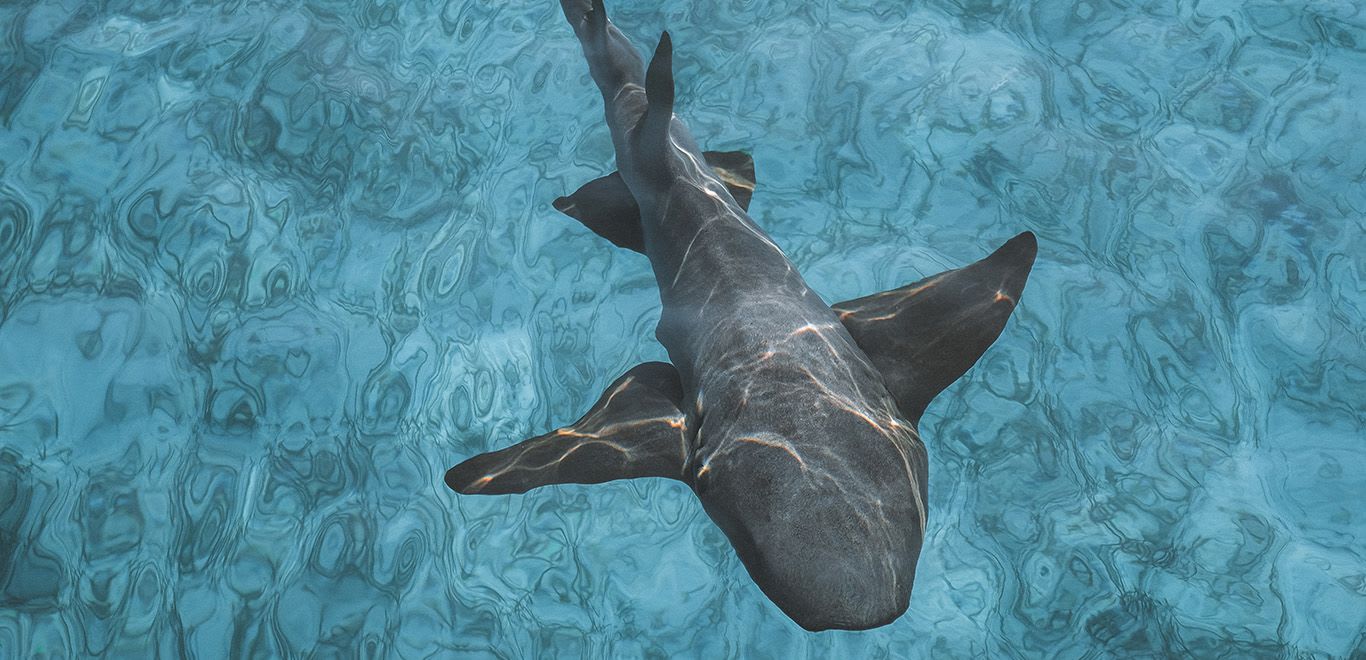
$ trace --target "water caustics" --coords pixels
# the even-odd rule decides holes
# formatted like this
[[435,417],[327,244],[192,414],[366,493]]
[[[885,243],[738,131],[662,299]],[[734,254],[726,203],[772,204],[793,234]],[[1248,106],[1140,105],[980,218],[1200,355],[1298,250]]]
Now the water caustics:
[[761,179],[748,212],[827,301],[854,299],[973,261],[992,243],[1026,228],[1038,235],[1042,259],[1008,330],[977,366],[924,412],[930,516],[909,613],[872,632],[806,633],[763,598],[691,492],[660,479],[546,488],[518,497],[454,497],[439,481],[452,459],[500,449],[576,418],[629,366],[667,357],[652,336],[661,310],[648,262],[559,217],[554,200],[613,167],[611,144],[577,44],[555,2],[362,2],[221,6],[137,1],[94,4],[31,2],[0,6],[0,657],[191,656],[364,653],[398,656],[609,656],[882,657],[1355,654],[1364,647],[1366,587],[1363,451],[1363,188],[1363,22],[1350,3],[883,2],[618,3],[612,19],[631,35],[674,35],[678,113],[712,150],[751,152]]
[[593,181],[556,205],[614,244],[637,250],[650,258],[664,307],[656,333],[673,363],[642,363],[617,380],[580,422],[514,446],[472,458],[448,470],[444,482],[460,494],[507,494],[549,485],[666,476],[687,483],[725,534],[758,587],[805,630],[864,630],[892,623],[908,606],[926,523],[927,456],[916,426],[929,401],[976,363],[1002,330],[1023,288],[1037,250],[1035,236],[1025,231],[976,264],[898,289],[828,308],[727,189],[754,190],[751,162],[736,185],[730,169],[713,170],[688,129],[676,115],[672,39],[664,32],[647,67],[623,33],[608,20],[603,0],[562,0],[563,11],[583,46],[589,69],[603,97],[619,171]]

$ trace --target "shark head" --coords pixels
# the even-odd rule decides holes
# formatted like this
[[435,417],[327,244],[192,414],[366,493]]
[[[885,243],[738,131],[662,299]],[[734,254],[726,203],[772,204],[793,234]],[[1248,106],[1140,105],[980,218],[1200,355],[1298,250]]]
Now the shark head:
[[771,600],[800,626],[809,630],[843,629],[860,630],[883,625],[902,615],[908,605],[925,526],[926,452],[914,428],[890,412],[890,406],[861,405],[816,387],[793,388],[798,379],[771,380],[789,383],[783,405],[741,410],[712,411],[700,421],[698,460],[694,462],[691,485],[709,515],[727,536],[754,581]]

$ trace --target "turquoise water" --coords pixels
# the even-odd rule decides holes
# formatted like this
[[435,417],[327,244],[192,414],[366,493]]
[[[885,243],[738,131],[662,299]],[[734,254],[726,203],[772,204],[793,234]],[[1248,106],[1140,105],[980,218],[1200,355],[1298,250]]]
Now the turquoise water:
[[440,483],[447,466],[573,420],[629,365],[665,356],[652,337],[659,304],[648,265],[553,212],[549,201],[613,167],[600,103],[556,2],[44,2],[0,5],[0,657],[354,655],[385,657],[1039,657],[1366,656],[1366,322],[1362,294],[1366,272],[1366,9],[1348,2],[768,1],[610,3],[615,21],[643,47],[667,26],[674,38],[680,113],[706,148],[752,150],[760,181],[751,211],[828,301],[864,296],[976,259],[1025,228],[1040,236],[1040,258],[1015,318],[982,362],[931,406],[922,424],[931,460],[931,521],[910,611],[892,625],[865,633],[804,633],[765,599],[684,485],[654,480],[544,489],[522,496],[457,498]]

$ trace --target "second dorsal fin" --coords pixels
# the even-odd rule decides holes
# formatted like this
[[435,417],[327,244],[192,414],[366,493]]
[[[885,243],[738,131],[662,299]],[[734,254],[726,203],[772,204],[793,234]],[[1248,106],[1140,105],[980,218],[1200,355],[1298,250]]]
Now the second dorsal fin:
[[[620,247],[640,252],[644,250],[640,221],[639,207],[618,172],[588,182],[572,195],[556,199],[553,204],[556,209],[578,220],[595,233]],[[743,209],[747,210],[755,187],[755,171],[752,157],[743,151],[709,152],[702,154],[708,165]]]

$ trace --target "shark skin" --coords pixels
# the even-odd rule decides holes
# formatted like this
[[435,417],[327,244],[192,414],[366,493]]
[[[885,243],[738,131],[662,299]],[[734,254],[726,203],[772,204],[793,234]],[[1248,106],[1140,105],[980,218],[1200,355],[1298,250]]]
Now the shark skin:
[[579,40],[604,102],[619,171],[589,184],[555,206],[615,244],[647,255],[658,283],[663,310],[656,333],[671,361],[640,364],[617,379],[582,420],[499,451],[478,455],[448,470],[446,485],[461,494],[518,494],[539,486],[661,476],[687,483],[731,543],[755,583],[788,617],[807,630],[863,630],[891,623],[907,610],[927,522],[927,455],[917,424],[930,400],[969,369],[1000,334],[1020,298],[1037,250],[1034,235],[1025,231],[974,264],[893,290],[829,306],[813,291],[772,239],[746,214],[754,167],[744,154],[704,154],[673,110],[672,43],[664,33],[648,66],[608,18],[601,0],[561,0],[563,11]]

